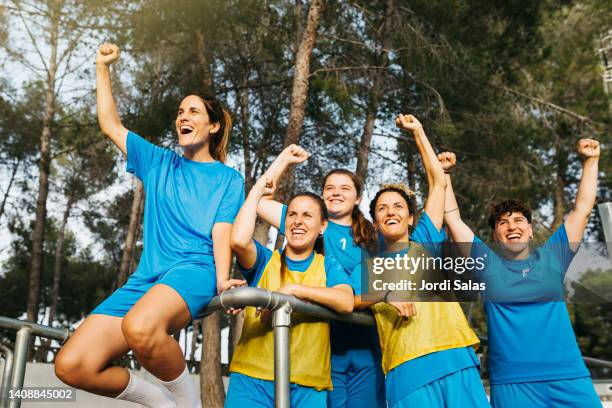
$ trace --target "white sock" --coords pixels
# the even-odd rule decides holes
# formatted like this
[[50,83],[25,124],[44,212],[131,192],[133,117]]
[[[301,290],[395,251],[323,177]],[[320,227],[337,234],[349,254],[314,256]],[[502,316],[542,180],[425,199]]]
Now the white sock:
[[162,381],[161,383],[172,395],[176,403],[176,408],[201,408],[201,402],[198,397],[196,389],[188,371],[187,367],[185,367],[184,371],[174,380],[167,382]]
[[133,374],[128,370],[130,377],[129,383],[123,392],[115,398],[118,399],[134,402],[152,408],[176,408],[176,404],[173,399],[164,388],[149,382]]

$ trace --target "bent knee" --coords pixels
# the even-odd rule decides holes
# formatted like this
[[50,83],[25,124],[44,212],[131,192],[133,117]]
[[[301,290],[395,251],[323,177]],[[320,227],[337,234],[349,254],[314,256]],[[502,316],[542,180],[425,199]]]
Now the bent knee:
[[67,385],[79,388],[86,384],[88,378],[96,373],[91,371],[90,366],[86,362],[85,356],[81,353],[70,350],[61,349],[56,358],[54,364],[55,373],[58,378]]
[[131,316],[127,315],[122,322],[122,331],[129,347],[138,355],[142,357],[150,356],[154,351],[156,344],[160,341],[162,336],[165,338],[168,334],[154,322],[142,316]]

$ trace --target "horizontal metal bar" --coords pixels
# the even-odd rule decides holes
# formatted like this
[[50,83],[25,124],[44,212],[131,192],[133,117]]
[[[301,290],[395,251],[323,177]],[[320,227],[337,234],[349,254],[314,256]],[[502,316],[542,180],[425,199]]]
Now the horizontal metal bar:
[[361,325],[372,326],[375,324],[373,316],[367,312],[354,312],[350,314],[341,314],[323,306],[298,299],[292,296],[270,291],[262,288],[242,287],[226,291],[220,295],[213,298],[206,309],[198,315],[198,319],[218,310],[232,308],[243,308],[247,306],[266,308],[271,310],[275,310],[285,303],[289,303],[293,312],[302,313],[310,316],[347,322]]
[[54,328],[24,320],[15,319],[4,317],[0,317],[0,328],[16,330],[17,331],[24,327],[30,327],[32,335],[57,340],[63,342],[67,340],[71,332],[67,329]]
[[584,362],[589,366],[596,367],[601,367],[612,368],[612,361],[609,361],[595,358],[591,357],[583,357]]

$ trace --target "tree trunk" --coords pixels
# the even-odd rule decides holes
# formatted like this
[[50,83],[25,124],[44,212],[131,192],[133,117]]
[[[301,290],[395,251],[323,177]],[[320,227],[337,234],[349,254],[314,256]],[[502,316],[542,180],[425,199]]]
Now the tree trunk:
[[192,323],[192,335],[191,348],[189,358],[190,361],[195,361],[195,353],[197,346],[197,341],[200,331],[200,323],[202,323],[198,320],[194,320]]
[[144,186],[140,180],[135,179],[136,187],[134,191],[132,205],[130,213],[130,219],[123,250],[117,281],[117,287],[120,287],[124,285],[130,273],[130,262],[135,243],[136,231],[139,225],[141,203],[142,203],[144,195]]
[[553,194],[553,220],[551,228],[554,231],[563,223],[566,210],[565,188],[567,184],[567,176],[566,172],[568,163],[566,153],[561,146],[557,146],[555,162],[556,160],[556,169],[555,182]]
[[245,190],[247,194],[250,190],[254,182],[253,178],[257,175],[253,175],[253,167],[251,159],[251,149],[249,137],[249,98],[248,81],[249,71],[246,67],[244,75],[239,99],[240,107],[241,131],[243,150],[243,154],[245,170]]
[[[295,59],[294,72],[289,120],[283,147],[298,143],[303,125],[303,121],[305,112],[305,103],[307,99],[310,69],[310,61],[317,34],[317,31],[324,3],[323,0],[313,0],[309,6],[306,25],[303,31]],[[279,187],[278,192],[278,197],[281,202],[286,201],[293,192],[294,184],[293,169],[289,168],[286,173],[283,181]]]
[[[371,72],[372,84],[368,96],[368,104],[366,108],[366,116],[361,139],[358,148],[356,174],[365,184],[366,180],[369,162],[369,154],[374,127],[383,87],[385,72],[375,70]],[[394,10],[394,4],[393,0],[388,0],[385,9],[385,16],[381,26],[379,41],[381,51],[373,55],[371,63],[373,66],[388,65],[388,50],[390,43],[390,39],[393,14]]]
[[43,263],[43,251],[46,216],[46,206],[48,193],[51,158],[50,150],[51,128],[56,109],[55,86],[57,66],[58,36],[61,6],[55,2],[51,10],[50,44],[50,57],[47,74],[47,79],[45,95],[45,108],[43,120],[43,127],[40,138],[39,181],[34,228],[32,234],[32,257],[30,270],[27,309],[27,319],[37,323],[40,298],[40,280]]
[[59,287],[61,271],[62,252],[65,239],[65,231],[66,227],[74,201],[74,194],[70,193],[66,205],[63,215],[58,237],[57,240],[54,258],[53,283],[51,298],[51,304],[49,316],[49,325],[52,326],[56,316],[59,297]]
[[203,407],[222,408],[225,400],[225,392],[223,384],[220,361],[221,343],[220,339],[221,317],[221,311],[218,311],[202,319],[202,329],[203,337],[201,359],[200,380],[201,400]]
[[206,59],[205,52],[205,39],[203,34],[201,30],[196,30],[194,33],[194,40],[195,52],[196,60],[200,69],[204,91],[209,92],[213,92],[214,86],[211,73]]
[[0,205],[0,218],[1,218],[5,211],[5,207],[13,184],[16,176],[16,174],[21,162],[21,159],[18,159],[13,166],[13,168],[6,191],[1,204]]

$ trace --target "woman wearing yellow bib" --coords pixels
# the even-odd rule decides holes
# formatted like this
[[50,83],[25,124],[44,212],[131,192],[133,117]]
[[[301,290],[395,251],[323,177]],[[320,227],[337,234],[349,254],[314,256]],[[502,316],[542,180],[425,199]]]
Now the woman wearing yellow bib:
[[[458,302],[378,302],[361,302],[361,285],[355,282],[356,304],[358,308],[370,306],[375,316],[382,350],[382,364],[386,377],[385,381],[387,401],[390,408],[405,407],[449,407],[489,407],[479,374],[478,359],[472,348],[480,342],[470,327]],[[429,190],[423,214],[414,229],[414,210],[411,206],[411,192],[402,185],[387,185],[377,192],[370,204],[370,211],[375,227],[382,238],[383,256],[393,257],[406,253],[410,256],[420,256],[423,247],[428,248],[444,241],[445,237],[441,230],[444,212],[445,186],[444,172],[418,120],[410,115],[399,115],[397,122],[398,127],[412,132],[427,173]],[[391,245],[406,243],[402,252],[390,250]]]
[[[322,235],[327,225],[327,210],[321,198],[311,193],[296,194],[289,202],[285,221],[287,245],[282,252],[272,251],[253,239],[256,219],[257,204],[264,195],[272,194],[272,183],[262,177],[251,190],[233,225],[231,243],[241,270],[249,285],[287,294],[325,306],[342,313],[350,313],[353,309],[353,291],[350,285],[350,279],[340,264],[316,251],[323,248]],[[273,332],[268,321],[258,314],[255,308],[247,307],[241,336],[233,356],[230,368],[230,380],[225,407],[274,407],[274,361]],[[291,407],[326,407],[327,390],[331,389],[329,323],[298,314],[293,314],[290,336],[290,399]]]

